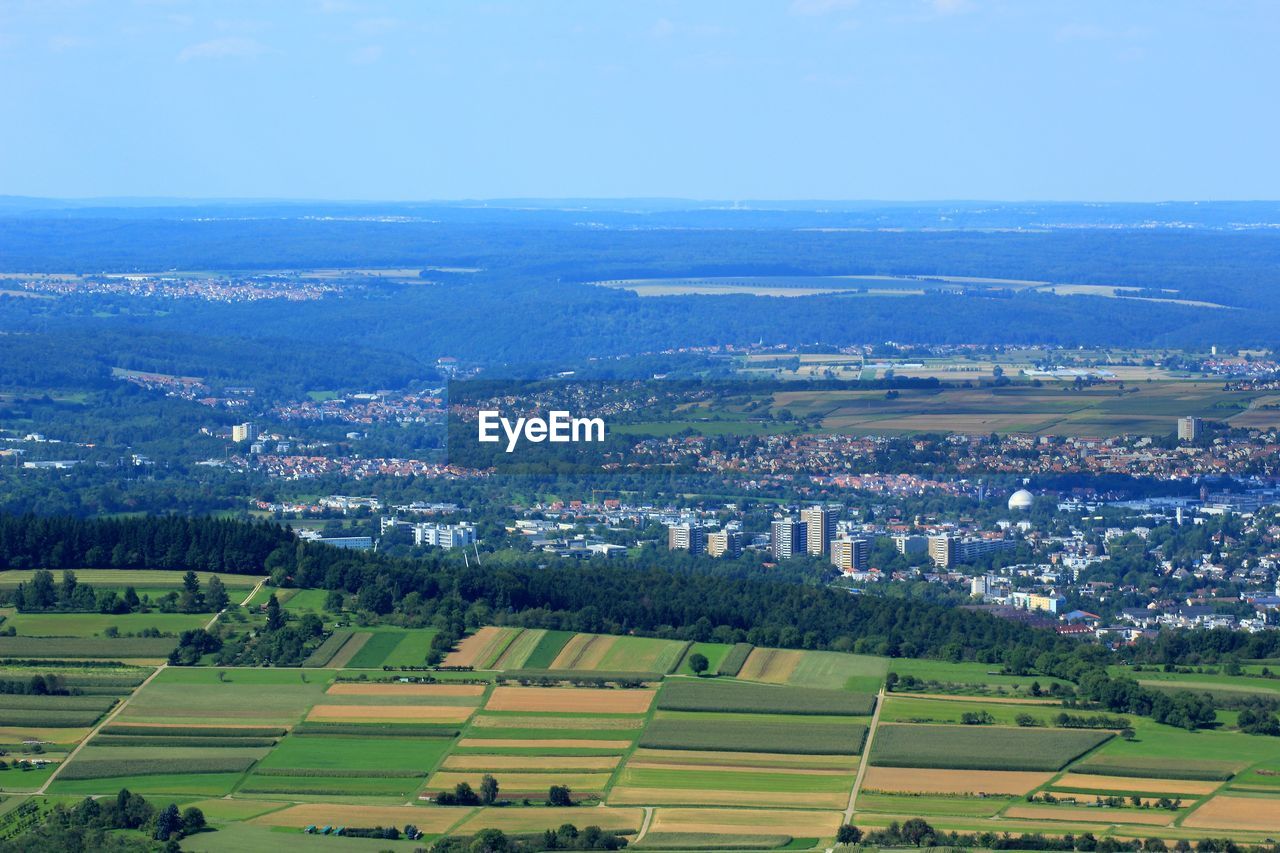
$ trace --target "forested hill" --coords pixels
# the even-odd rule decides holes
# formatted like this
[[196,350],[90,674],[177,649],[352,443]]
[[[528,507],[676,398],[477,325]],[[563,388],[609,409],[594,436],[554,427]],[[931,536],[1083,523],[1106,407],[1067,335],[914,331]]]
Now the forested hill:
[[[1273,346],[1280,313],[1280,233],[1265,224],[1274,210],[1221,209],[1207,226],[1181,221],[1196,211],[1150,209],[1152,227],[1139,227],[1137,214],[1051,206],[1013,217],[1027,226],[988,225],[971,209],[963,220],[982,224],[958,228],[938,210],[881,212],[873,227],[856,218],[781,210],[741,215],[710,211],[634,214],[597,211],[447,211],[381,220],[372,215],[325,219],[294,210],[277,218],[203,217],[180,209],[81,212],[61,219],[0,215],[0,271],[86,273],[180,270],[290,270],[384,267],[426,269],[423,283],[359,287],[333,299],[228,304],[175,300],[162,303],[127,297],[25,299],[0,295],[0,321],[10,331],[92,337],[103,333],[178,338],[193,333],[266,350],[281,343],[361,349],[353,363],[389,356],[402,362],[387,374],[421,376],[442,355],[493,365],[567,361],[696,346],[766,344],[843,346],[872,342],[1164,346]],[[1001,279],[1012,286],[934,287],[913,294],[829,293],[783,298],[746,292],[650,298],[590,283],[618,279],[853,275]],[[1037,282],[1066,286],[1061,295],[1023,285]],[[173,368],[203,376],[195,359]]]
[[134,569],[191,569],[231,573],[268,573],[280,584],[343,590],[356,596],[358,608],[387,620],[410,624],[433,624],[452,634],[490,621],[583,631],[644,634],[781,646],[1003,662],[1013,648],[1021,649],[1023,658],[1067,646],[1052,633],[940,605],[873,597],[754,576],[746,578],[711,571],[630,568],[606,561],[540,568],[535,557],[492,555],[482,567],[461,565],[443,553],[412,561],[300,543],[285,529],[272,524],[177,518],[80,519],[0,516],[0,568],[17,569],[84,567]]

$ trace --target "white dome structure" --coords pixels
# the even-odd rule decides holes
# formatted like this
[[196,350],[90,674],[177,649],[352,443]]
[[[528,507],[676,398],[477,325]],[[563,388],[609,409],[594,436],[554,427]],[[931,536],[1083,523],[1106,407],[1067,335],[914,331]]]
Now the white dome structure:
[[1011,495],[1008,501],[1008,508],[1011,510],[1027,510],[1031,508],[1034,501],[1034,497],[1032,493],[1025,489],[1019,489]]

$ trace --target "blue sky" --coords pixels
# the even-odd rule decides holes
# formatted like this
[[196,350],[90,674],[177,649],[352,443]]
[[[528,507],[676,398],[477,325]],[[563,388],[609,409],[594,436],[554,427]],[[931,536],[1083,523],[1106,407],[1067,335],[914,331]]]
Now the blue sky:
[[696,198],[965,199],[1118,200],[1280,198],[1280,3],[1269,0],[777,0],[653,2],[285,0],[194,2],[170,0],[0,0],[0,194],[59,196],[165,196],[390,199],[667,196]]

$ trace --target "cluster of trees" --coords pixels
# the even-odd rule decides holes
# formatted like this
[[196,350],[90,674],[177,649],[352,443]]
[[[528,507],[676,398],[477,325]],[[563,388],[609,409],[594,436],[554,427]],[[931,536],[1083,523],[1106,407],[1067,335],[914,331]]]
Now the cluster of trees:
[[1160,838],[1122,840],[1109,837],[1100,839],[1088,832],[1077,835],[1071,832],[1060,836],[1047,836],[1036,833],[1019,835],[993,832],[965,833],[949,832],[937,829],[921,818],[913,818],[901,822],[895,821],[882,830],[873,830],[863,833],[855,827],[845,826],[839,830],[851,840],[839,842],[884,847],[944,847],[970,849],[1033,851],[1080,851],[1084,853],[1156,853],[1237,853],[1280,853],[1280,844],[1244,847],[1230,840],[1206,838],[1195,842],[1179,839],[1172,847]]
[[1274,710],[1263,706],[1246,706],[1238,712],[1237,725],[1240,731],[1250,734],[1273,736],[1280,736],[1280,720]]
[[273,551],[294,541],[290,530],[268,522],[249,523],[218,519],[157,516],[126,518],[78,518],[62,516],[0,515],[0,569],[58,569],[67,566],[88,566],[99,568],[160,569],[187,569],[226,574],[260,574]]
[[496,802],[499,791],[498,781],[491,774],[484,774],[481,780],[479,792],[475,791],[468,782],[459,782],[452,791],[440,791],[435,798],[436,804],[445,806],[458,805],[466,806],[485,805],[491,805]]
[[570,850],[618,850],[627,846],[627,839],[613,831],[607,831],[593,825],[580,830],[573,824],[565,824],[555,830],[548,829],[538,836],[510,836],[497,829],[484,830],[469,838],[448,837],[438,840],[432,848],[433,853],[539,853],[543,851]]
[[[467,806],[492,805],[497,803],[500,789],[498,781],[491,774],[483,774],[478,792],[468,782],[458,782],[452,790],[439,791],[434,798],[435,804],[443,806]],[[566,807],[574,805],[571,789],[567,786],[559,785],[551,785],[548,790],[546,805],[557,807]],[[525,805],[529,804],[529,800],[525,800]]]
[[[63,571],[61,583],[55,584],[52,573],[45,568],[33,572],[31,581],[20,583],[11,596],[11,603],[20,611],[44,612],[49,611],[99,612],[106,614],[122,614],[147,610],[151,602],[141,599],[133,586],[127,586],[122,593],[112,589],[95,590],[92,585],[78,581],[75,571],[68,569]],[[203,591],[196,572],[189,570],[184,574],[182,591],[170,591],[153,604],[162,612],[200,613],[220,611],[230,603],[224,584],[218,576],[213,576]]]
[[65,685],[65,680],[62,676],[52,673],[34,674],[28,679],[0,679],[0,694],[33,695],[72,695],[75,691]]
[[[23,853],[47,850],[58,850],[74,853],[153,851],[157,848],[153,841],[165,842],[164,851],[177,851],[179,839],[206,829],[206,820],[201,810],[193,806],[181,811],[173,802],[160,809],[140,795],[121,788],[114,799],[87,798],[71,806],[58,803],[42,820],[15,837],[0,842],[2,853]],[[121,834],[119,830],[133,830],[139,834]]]

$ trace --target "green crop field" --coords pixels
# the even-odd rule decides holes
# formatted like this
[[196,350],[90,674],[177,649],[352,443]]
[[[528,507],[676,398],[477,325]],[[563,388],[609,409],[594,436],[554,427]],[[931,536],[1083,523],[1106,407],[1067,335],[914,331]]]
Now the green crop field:
[[988,770],[1057,770],[1112,737],[1112,733],[1083,730],[1026,729],[985,726],[943,726],[883,724],[878,729],[870,760],[874,766]]
[[375,632],[346,664],[346,668],[370,668],[381,667],[386,658],[399,644],[402,638],[402,634],[391,632]]
[[[990,693],[994,695],[1029,695],[1030,685],[1038,681],[1045,690],[1057,680],[1040,676],[1015,676],[1000,674],[998,666],[974,662],[954,663],[930,660],[901,658],[892,660],[886,668],[900,676],[909,676],[950,688],[959,693]],[[949,690],[935,689],[930,692],[953,692]]]
[[716,671],[719,675],[730,676],[737,676],[754,648],[750,643],[737,643],[731,647],[722,660]]
[[324,613],[324,606],[329,591],[321,589],[299,589],[282,604],[285,610],[292,613],[299,613],[310,612],[320,614]]
[[689,664],[690,657],[696,654],[700,654],[707,658],[708,662],[707,674],[716,674],[722,662],[732,647],[728,644],[695,642],[689,647],[674,674],[685,675],[695,675]]
[[425,774],[436,764],[451,744],[450,740],[426,738],[381,738],[292,736],[286,738],[259,763],[258,769],[287,768],[401,770],[420,770]]
[[598,665],[591,668],[606,671],[634,671],[667,673],[674,669],[684,655],[687,646],[685,642],[635,637],[620,637],[613,644]]
[[787,682],[796,686],[848,690],[875,693],[880,687],[888,670],[888,661],[884,658],[833,652],[805,651]]
[[523,663],[519,666],[514,665],[510,668],[539,669],[546,669],[550,666],[570,639],[574,636],[574,632],[547,630],[542,636]]
[[175,637],[183,631],[201,627],[213,616],[209,613],[186,614],[153,612],[146,613],[112,614],[82,613],[14,613],[5,618],[4,627],[13,627],[20,637],[87,637],[100,636],[108,627],[114,627],[122,634],[136,634],[151,628]]
[[814,715],[869,715],[874,709],[874,696],[842,691],[714,681],[668,681],[660,692],[657,708],[665,710],[743,712]]
[[38,659],[95,659],[114,660],[166,658],[178,643],[176,638],[26,637],[0,637],[0,657],[7,658]]
[[995,725],[1016,726],[1019,715],[1029,715],[1039,726],[1052,726],[1053,717],[1065,710],[1058,704],[1021,704],[973,701],[950,701],[943,699],[913,697],[909,694],[891,694],[886,697],[885,706],[881,714],[881,722],[942,723],[961,724],[963,714],[986,713]]
[[866,732],[866,726],[853,723],[810,722],[810,718],[798,717],[793,722],[730,719],[718,714],[700,714],[693,718],[656,718],[646,727],[639,741],[640,746],[648,748],[721,751],[770,752],[854,755],[860,753]]

